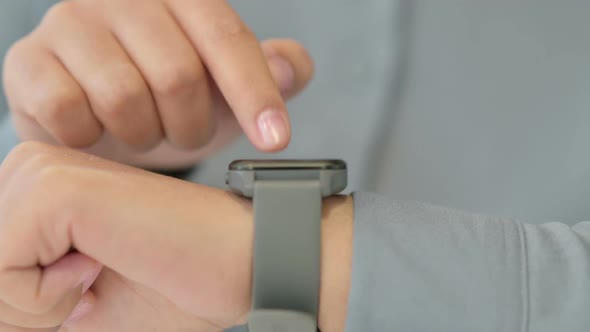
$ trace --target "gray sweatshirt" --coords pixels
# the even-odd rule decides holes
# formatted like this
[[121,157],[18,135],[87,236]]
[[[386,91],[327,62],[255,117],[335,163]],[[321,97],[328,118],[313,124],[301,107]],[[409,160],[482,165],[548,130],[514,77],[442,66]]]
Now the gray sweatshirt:
[[[590,220],[590,155],[587,148],[590,138],[590,2],[570,0],[556,2],[549,0],[510,1],[432,0],[406,1],[384,0],[347,1],[233,0],[233,4],[261,38],[292,37],[302,41],[316,59],[317,75],[309,90],[289,105],[293,120],[293,144],[278,157],[333,157],[346,159],[351,169],[350,191],[354,191],[355,217],[352,285],[346,331],[586,331],[590,325],[590,224],[582,221]],[[0,12],[0,53],[12,42],[32,28],[52,0],[4,0]],[[229,161],[238,158],[264,157],[243,140],[204,162],[189,180],[223,188],[223,175]],[[18,141],[7,115],[0,123],[0,156],[4,156]]]

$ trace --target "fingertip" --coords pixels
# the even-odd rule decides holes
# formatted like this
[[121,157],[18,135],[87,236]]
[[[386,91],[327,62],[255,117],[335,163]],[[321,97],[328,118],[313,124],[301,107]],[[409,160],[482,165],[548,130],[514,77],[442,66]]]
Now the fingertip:
[[85,294],[90,288],[96,280],[98,277],[102,269],[102,267],[100,264],[96,264],[95,266],[88,270],[81,276],[82,282],[82,294]]
[[273,109],[268,109],[258,115],[257,122],[258,133],[260,144],[255,144],[259,150],[267,152],[276,152],[285,149],[289,144],[291,137],[290,123],[286,112]]
[[70,285],[77,287],[82,287],[82,294],[86,292],[96,280],[102,269],[102,265],[98,262],[80,253],[72,253],[65,256],[55,263],[49,266],[44,269],[44,276],[47,287],[54,287],[58,288],[60,286],[66,288]]
[[296,81],[296,77],[294,68],[287,60],[282,57],[278,55],[271,55],[268,59],[269,68],[273,77],[283,96],[287,95],[294,89]]
[[93,292],[90,291],[85,293],[66,320],[61,324],[65,326],[71,325],[81,320],[91,312],[96,302],[96,298]]
[[[315,67],[313,59],[307,49],[300,42],[290,39],[270,39],[263,42],[261,46],[264,53],[268,61],[271,72],[275,76],[276,64],[273,63],[277,57],[289,64],[293,72],[293,81],[288,91],[282,91],[285,98],[292,98],[303,90],[311,81],[315,73]],[[274,77],[278,85],[281,85],[282,80],[285,80],[286,74],[279,77]]]

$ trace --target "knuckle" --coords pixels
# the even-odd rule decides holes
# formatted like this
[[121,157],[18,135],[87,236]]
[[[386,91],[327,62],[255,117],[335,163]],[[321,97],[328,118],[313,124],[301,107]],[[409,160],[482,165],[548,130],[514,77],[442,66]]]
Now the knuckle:
[[8,155],[2,164],[1,175],[2,179],[11,178],[16,183],[20,183],[20,187],[18,196],[33,194],[41,188],[49,188],[46,184],[47,180],[44,174],[43,170],[48,167],[57,164],[58,158],[56,155],[56,148],[40,142],[29,141],[20,144],[13,149]]
[[[39,146],[43,143],[29,141],[21,143],[11,150],[6,156],[2,162],[0,170],[0,178],[3,186],[8,184],[7,180],[12,179],[19,176],[20,171],[25,163],[38,151],[43,148]],[[7,190],[8,187],[2,187],[2,190]],[[0,213],[4,213],[7,211],[0,211]]]
[[47,171],[45,170],[54,168],[57,165],[55,156],[47,151],[43,151],[35,154],[28,158],[23,164],[23,168],[27,169],[29,174],[31,174],[35,178],[37,182],[45,182],[49,177],[46,176]]
[[56,179],[62,179],[67,178],[64,173],[65,169],[64,165],[56,162],[55,158],[49,155],[45,154],[46,155],[40,155],[32,161],[36,166],[37,171],[38,175],[38,181],[44,183],[51,180]]
[[50,91],[41,91],[33,95],[33,97],[29,103],[30,114],[33,114],[40,122],[48,122],[56,125],[69,122],[67,120],[76,116],[76,111],[83,107],[84,103],[84,97],[80,94],[74,91],[65,89],[54,89]]
[[19,63],[23,57],[23,55],[27,53],[28,49],[28,40],[26,37],[15,42],[7,51],[4,58],[4,68],[12,68],[15,63]]
[[145,96],[145,87],[141,79],[134,77],[137,75],[126,75],[123,73],[102,78],[95,82],[93,89],[92,87],[95,105],[97,105],[98,111],[102,112],[110,116],[118,117],[130,111],[129,108],[141,98]]
[[40,154],[44,154],[51,147],[44,143],[33,141],[28,141],[19,144],[9,153],[5,161],[7,163],[12,161],[20,165],[24,165],[31,159]]
[[[26,174],[22,174],[28,177],[28,184],[27,197],[34,201],[40,201],[51,197],[52,204],[61,211],[61,215],[72,208],[71,204],[80,193],[79,189],[82,178],[77,175],[75,166],[69,163],[64,161],[52,154],[44,153],[30,159],[28,163]],[[46,252],[50,253],[53,248],[46,246]]]
[[[38,180],[40,179],[51,178],[51,176],[46,176],[47,169],[59,168],[67,164],[71,153],[67,150],[52,146],[44,143],[32,141],[19,144],[11,153],[11,157],[17,160],[20,169],[26,170],[27,175]],[[66,158],[64,158],[64,153],[67,153]]]
[[72,1],[60,1],[49,8],[46,12],[44,16],[42,21],[42,25],[48,22],[62,22],[66,19],[68,19],[77,15],[78,10],[76,2]]
[[170,68],[163,70],[161,74],[157,76],[158,80],[153,83],[154,92],[159,95],[168,96],[175,96],[186,91],[190,91],[204,80],[204,75],[202,70],[200,70],[198,65],[194,64],[189,64],[185,65],[176,65]]
[[252,36],[252,33],[248,26],[245,23],[238,19],[232,18],[222,19],[218,20],[216,24],[212,24],[207,32],[207,41],[212,43],[227,42],[231,42],[245,38],[248,38]]
[[30,100],[23,105],[24,111],[36,119],[39,124],[47,129],[54,137],[67,146],[78,147],[95,142],[98,138],[94,136],[92,129],[85,126],[84,115],[88,107],[85,96],[79,91],[68,89],[57,89],[37,91],[32,92]]
[[75,193],[80,193],[76,188],[81,182],[85,182],[85,178],[81,176],[79,170],[85,167],[78,165],[77,158],[74,152],[64,149],[55,149],[41,153],[29,158],[27,163],[30,170],[30,177],[35,190],[40,196],[40,198],[52,195],[55,202],[59,202],[62,194],[67,194],[69,199],[73,199]]
[[2,78],[6,92],[5,94],[10,104],[13,106],[11,102],[15,99],[24,99],[20,97],[15,96],[21,93],[14,93],[19,90],[19,86],[18,82],[23,80],[23,78],[31,82],[30,86],[36,86],[35,82],[37,79],[39,70],[34,66],[33,66],[26,60],[33,54],[38,53],[33,40],[30,36],[28,36],[15,42],[6,52],[3,58],[2,74]]

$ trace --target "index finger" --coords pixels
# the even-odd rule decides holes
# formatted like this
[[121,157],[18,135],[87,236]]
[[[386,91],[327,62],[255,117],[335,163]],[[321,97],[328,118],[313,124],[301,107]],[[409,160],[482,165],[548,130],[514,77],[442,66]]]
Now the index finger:
[[212,0],[191,1],[179,0],[171,0],[169,5],[171,10],[195,46],[208,70],[250,141],[261,151],[277,151],[286,147],[290,139],[290,126],[285,104],[280,91],[271,75],[268,65],[257,38],[226,1]]

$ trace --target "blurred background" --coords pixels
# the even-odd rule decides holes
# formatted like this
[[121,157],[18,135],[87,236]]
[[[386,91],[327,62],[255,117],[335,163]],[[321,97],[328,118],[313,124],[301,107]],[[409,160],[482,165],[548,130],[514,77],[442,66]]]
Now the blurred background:
[[[272,37],[291,37],[300,41],[308,48],[316,63],[317,74],[309,89],[289,105],[293,123],[293,143],[280,157],[307,158],[343,158],[349,163],[351,179],[349,189],[376,191],[398,199],[418,200],[479,213],[519,218],[531,222],[588,220],[590,215],[590,155],[587,151],[590,135],[590,2],[581,0],[552,1],[548,0],[511,1],[427,0],[410,1],[382,0],[299,0],[237,0],[231,2],[261,39]],[[54,0],[3,0],[0,4],[0,54],[4,53],[12,42],[32,29]],[[241,158],[269,157],[258,153],[244,139],[202,163],[195,174],[196,181],[223,188],[223,175],[230,160]],[[16,141],[8,120],[0,127],[1,153],[5,154]],[[7,110],[3,97],[0,93],[0,109]]]

